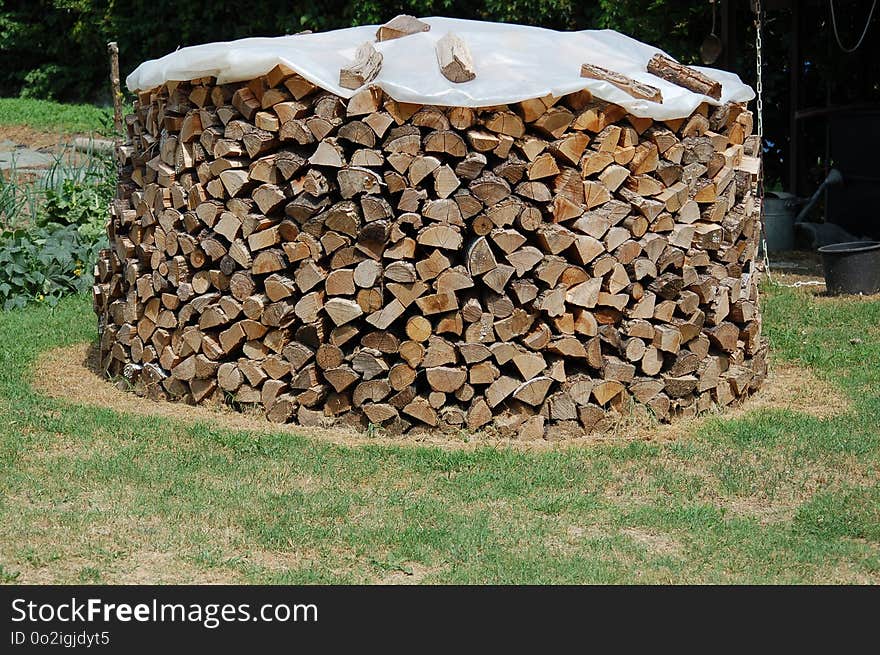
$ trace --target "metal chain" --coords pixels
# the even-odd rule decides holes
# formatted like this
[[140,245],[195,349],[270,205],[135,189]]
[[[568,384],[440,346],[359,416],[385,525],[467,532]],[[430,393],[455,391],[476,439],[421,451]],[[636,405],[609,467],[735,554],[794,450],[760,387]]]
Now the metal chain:
[[[762,25],[763,11],[761,0],[755,0],[756,59],[757,130],[759,151],[758,156],[762,157],[763,147],[763,58]],[[761,236],[764,268],[768,278],[772,283],[772,278],[768,253],[766,237],[766,230],[764,220],[764,173],[762,161],[757,182],[757,201],[759,205],[759,216],[761,228]]]
[[762,37],[762,8],[760,0],[756,0],[756,19],[755,23],[756,31],[756,83],[757,105],[757,133],[759,138],[763,139],[763,82],[762,77],[763,67],[762,52],[763,48]]

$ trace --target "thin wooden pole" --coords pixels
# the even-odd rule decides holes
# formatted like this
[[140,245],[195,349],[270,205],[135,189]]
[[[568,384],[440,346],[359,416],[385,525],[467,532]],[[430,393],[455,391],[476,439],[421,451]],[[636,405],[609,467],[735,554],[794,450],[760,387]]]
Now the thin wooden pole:
[[119,54],[117,42],[108,42],[108,50],[110,57],[110,67],[111,71],[110,78],[112,89],[114,112],[114,127],[117,140],[121,137],[123,128],[122,113],[122,109],[121,105],[122,99],[122,94],[120,85],[119,62]]

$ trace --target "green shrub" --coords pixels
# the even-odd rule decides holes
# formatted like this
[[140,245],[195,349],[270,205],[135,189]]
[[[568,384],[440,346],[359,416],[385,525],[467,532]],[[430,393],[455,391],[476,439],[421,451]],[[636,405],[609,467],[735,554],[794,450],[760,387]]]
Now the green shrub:
[[96,241],[104,234],[109,203],[115,192],[116,171],[114,162],[111,157],[98,158],[99,165],[82,169],[81,179],[65,177],[58,188],[48,188],[46,192],[46,203],[38,219],[38,225],[56,224],[76,226],[81,236],[87,240]]
[[88,290],[92,285],[91,267],[97,256],[98,250],[105,244],[84,237],[76,225],[49,224],[45,226],[9,233],[0,240],[0,306],[5,310],[25,306],[29,301],[44,302],[54,306],[61,297],[70,293],[79,293]]
[[66,164],[61,155],[43,177],[31,183],[19,183],[14,169],[6,176],[0,175],[0,309],[9,309],[23,306],[32,301],[54,304],[65,294],[87,291],[91,285],[91,271],[99,249],[106,244],[105,227],[109,204],[115,192],[116,170],[112,157],[93,154],[86,161],[74,165]]
[[107,206],[114,194],[117,175],[115,162],[112,156],[91,151],[74,155],[71,151],[71,146],[67,145],[55,158],[49,168],[35,177],[33,171],[21,171],[16,167],[14,159],[11,169],[0,171],[0,234],[26,228],[31,225],[44,225],[51,223],[80,225],[84,234],[92,234],[94,239],[102,231]]
[[105,206],[102,202],[102,195],[97,187],[74,180],[66,179],[62,182],[60,190],[48,189],[47,198],[42,224],[50,223],[57,223],[61,225],[76,225],[91,228],[93,223],[98,221],[105,210]]
[[27,72],[24,76],[20,93],[22,98],[29,98],[49,100],[55,100],[57,95],[58,89],[57,80],[65,74],[65,68],[57,64],[44,64]]

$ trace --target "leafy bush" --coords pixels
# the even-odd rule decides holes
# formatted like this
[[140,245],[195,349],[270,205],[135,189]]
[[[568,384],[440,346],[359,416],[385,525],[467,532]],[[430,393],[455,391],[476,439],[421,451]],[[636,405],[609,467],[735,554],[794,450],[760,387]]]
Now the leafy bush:
[[61,156],[44,176],[32,183],[19,183],[14,169],[7,177],[0,176],[0,310],[21,307],[32,301],[54,304],[64,295],[89,290],[91,283],[91,270],[99,249],[106,244],[105,229],[109,203],[115,191],[116,171],[112,158],[94,155],[85,162],[75,165],[66,164]]
[[97,187],[65,178],[59,191],[51,189],[47,192],[47,199],[42,224],[50,223],[57,223],[61,225],[74,225],[89,229],[101,218],[107,206],[102,202],[102,195]]
[[0,240],[0,306],[5,310],[24,306],[30,301],[45,302],[54,306],[63,295],[87,291],[92,285],[91,266],[103,244],[83,236],[76,225],[50,225],[9,233]]
[[116,171],[112,157],[103,157],[99,167],[90,167],[83,170],[82,179],[64,178],[59,188],[48,188],[46,194],[46,204],[38,218],[38,224],[46,225],[51,223],[76,226],[81,236],[87,240],[96,241],[104,234],[108,206],[115,192]]
[[27,72],[24,76],[21,91],[21,97],[49,100],[55,100],[58,89],[56,79],[65,74],[66,68],[56,64],[44,64]]

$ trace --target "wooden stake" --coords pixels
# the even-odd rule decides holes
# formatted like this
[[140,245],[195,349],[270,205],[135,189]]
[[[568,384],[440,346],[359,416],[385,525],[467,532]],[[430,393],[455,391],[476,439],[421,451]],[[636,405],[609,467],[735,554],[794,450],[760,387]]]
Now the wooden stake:
[[110,58],[110,77],[114,111],[114,127],[115,139],[118,146],[122,137],[123,127],[123,122],[121,105],[123,97],[121,87],[119,68],[119,52],[117,42],[109,42],[107,47]]

